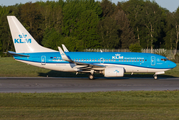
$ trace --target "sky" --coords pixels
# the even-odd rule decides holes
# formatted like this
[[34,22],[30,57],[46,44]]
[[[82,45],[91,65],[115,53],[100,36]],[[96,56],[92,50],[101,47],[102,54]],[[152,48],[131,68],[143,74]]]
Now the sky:
[[[172,12],[176,11],[179,6],[179,0],[155,0],[160,6],[167,9],[171,12]],[[27,2],[33,2],[33,3],[37,1],[48,1],[46,0],[0,0],[0,5],[7,6],[11,5],[15,5],[16,3],[20,4],[21,2],[23,4]],[[117,4],[117,2],[125,1],[129,1],[127,0],[110,0],[114,3]],[[57,0],[48,0],[51,1],[59,1]],[[100,1],[102,0],[97,0]]]

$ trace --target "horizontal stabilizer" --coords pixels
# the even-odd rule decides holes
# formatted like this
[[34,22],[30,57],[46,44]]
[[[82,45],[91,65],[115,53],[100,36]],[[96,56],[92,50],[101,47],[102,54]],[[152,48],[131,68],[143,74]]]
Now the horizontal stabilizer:
[[12,51],[8,51],[7,53],[12,55],[15,56],[16,56],[29,57],[29,55],[18,54],[18,53]]

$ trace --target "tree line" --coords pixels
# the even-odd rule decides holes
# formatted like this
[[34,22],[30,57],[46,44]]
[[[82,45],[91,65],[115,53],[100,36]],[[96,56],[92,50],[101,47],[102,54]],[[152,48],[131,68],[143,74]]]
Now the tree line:
[[156,2],[148,0],[130,0],[126,2],[118,2],[117,5],[108,0],[104,0],[100,2],[92,0],[60,0],[58,1],[49,1],[45,2],[41,1],[34,3],[29,2],[25,4],[18,4],[11,6],[0,6],[0,53],[10,51],[14,51],[14,48],[7,20],[7,15],[15,15],[19,20],[32,35],[36,39],[38,43],[46,47],[50,48],[55,49],[62,44],[65,44],[70,51],[81,51],[85,49],[94,48],[119,49],[128,48],[132,45],[136,45],[146,49],[161,48],[176,50],[178,49],[179,25],[179,7],[175,12],[171,13],[170,11],[165,8],[160,7]]

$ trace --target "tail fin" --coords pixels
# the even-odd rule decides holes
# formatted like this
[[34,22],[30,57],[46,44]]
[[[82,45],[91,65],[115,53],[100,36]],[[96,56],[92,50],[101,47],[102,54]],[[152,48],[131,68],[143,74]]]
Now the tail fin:
[[24,27],[15,16],[7,16],[8,21],[12,37],[16,52],[17,53],[26,53],[43,52],[57,52],[57,51],[47,48],[43,47],[36,42],[36,41]]

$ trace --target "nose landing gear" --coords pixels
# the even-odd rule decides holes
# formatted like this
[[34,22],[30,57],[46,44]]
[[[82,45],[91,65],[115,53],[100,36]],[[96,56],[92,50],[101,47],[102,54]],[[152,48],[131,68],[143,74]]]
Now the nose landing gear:
[[157,75],[160,75],[166,73],[163,71],[161,72],[156,72],[154,75],[154,79],[157,80]]

